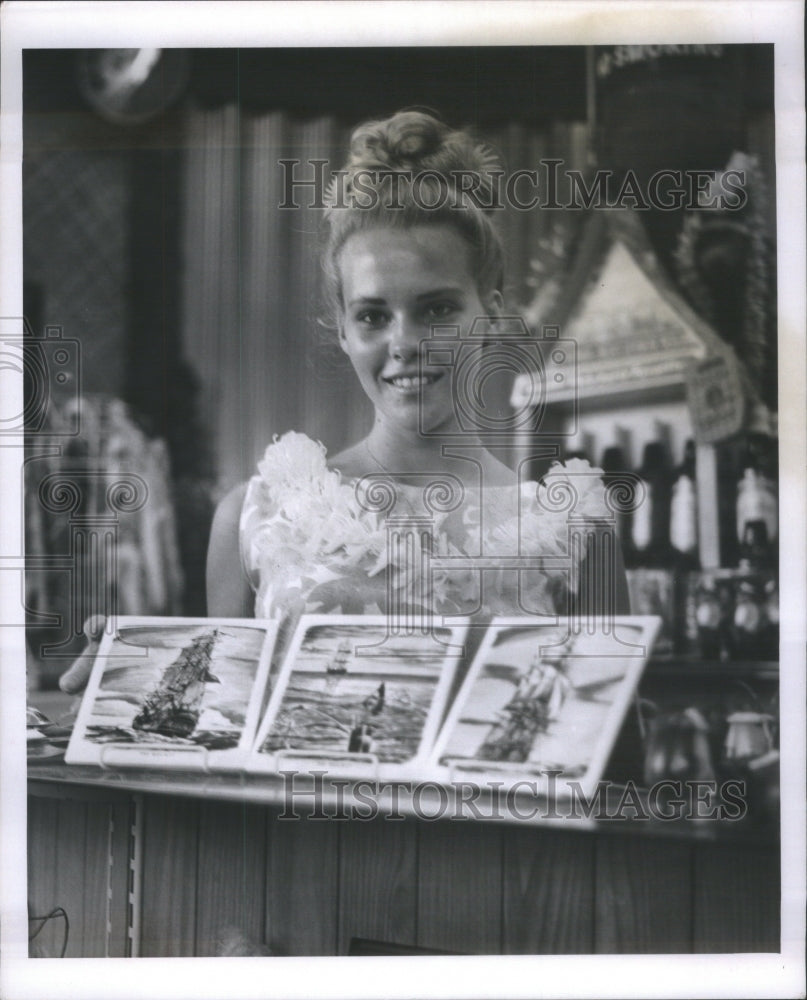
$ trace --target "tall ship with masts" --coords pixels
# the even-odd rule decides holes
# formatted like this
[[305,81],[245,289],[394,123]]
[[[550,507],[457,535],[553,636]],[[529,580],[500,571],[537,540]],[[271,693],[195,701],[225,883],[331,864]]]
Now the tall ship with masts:
[[333,656],[326,666],[326,672],[329,674],[342,675],[347,673],[347,664],[349,660],[351,648],[349,640],[343,640],[338,647]]
[[554,666],[541,658],[540,654],[536,654],[526,672],[522,675],[510,700],[500,711],[500,717],[491,728],[476,755],[483,760],[522,762],[528,760],[537,737],[546,730],[550,721],[556,717],[570,686],[568,679]]
[[199,634],[187,646],[183,647],[178,657],[165,669],[158,685],[146,698],[140,711],[131,724],[133,728],[172,737],[189,737],[195,730],[201,711],[201,704],[207,683],[220,683],[210,670],[213,649],[223,633],[215,628]]

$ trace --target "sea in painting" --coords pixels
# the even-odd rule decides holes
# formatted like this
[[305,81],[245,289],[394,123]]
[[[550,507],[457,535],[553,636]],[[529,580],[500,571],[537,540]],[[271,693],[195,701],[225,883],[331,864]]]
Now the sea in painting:
[[404,762],[416,756],[442,673],[449,667],[446,644],[451,634],[447,628],[427,635],[387,636],[383,626],[337,624],[312,626],[307,630],[293,664],[277,713],[259,749],[263,754],[289,750],[315,752],[327,758],[329,753],[371,755],[384,764]]

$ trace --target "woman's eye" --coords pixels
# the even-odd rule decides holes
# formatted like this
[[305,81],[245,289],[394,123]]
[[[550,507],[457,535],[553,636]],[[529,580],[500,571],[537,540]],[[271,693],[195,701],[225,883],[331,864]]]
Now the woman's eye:
[[426,312],[430,320],[439,319],[443,319],[459,311],[459,307],[457,303],[449,301],[437,302],[427,305]]
[[360,325],[369,329],[380,329],[387,321],[387,314],[380,310],[364,310],[356,316],[356,320]]

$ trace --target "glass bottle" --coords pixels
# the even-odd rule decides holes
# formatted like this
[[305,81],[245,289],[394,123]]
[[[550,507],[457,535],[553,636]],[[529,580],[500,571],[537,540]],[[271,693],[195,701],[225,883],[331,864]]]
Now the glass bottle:
[[677,566],[683,570],[695,569],[699,566],[698,549],[698,533],[695,449],[694,441],[690,439],[686,442],[682,463],[676,471],[672,488],[670,513],[669,536]]
[[770,416],[764,407],[758,406],[752,411],[740,465],[741,477],[738,483],[736,503],[736,523],[737,539],[740,544],[740,561],[744,568],[759,569],[773,565],[776,560],[776,545],[778,538],[778,504],[776,483],[777,471],[777,449]]
[[[625,474],[628,470],[623,450],[620,446],[614,445],[606,448],[602,453],[601,466],[603,470],[603,480],[607,489],[613,489],[613,502],[616,507],[616,502],[621,496],[622,492],[619,488],[619,483],[625,479]],[[622,551],[625,564],[628,568],[634,564],[634,558],[631,534],[631,523],[632,515],[629,509],[615,511],[615,529]]]
[[778,536],[778,506],[774,484],[757,469],[746,464],[738,487],[736,508],[737,514],[737,534],[741,549],[741,562],[754,562],[758,568],[773,561],[773,544]]
[[691,597],[694,584],[690,577],[700,566],[699,560],[696,473],[696,457],[694,440],[689,439],[685,445],[683,459],[675,472],[671,495],[669,535],[674,573],[673,591],[674,643],[677,650],[682,653],[688,649],[692,629],[688,620],[691,615]]
[[666,450],[662,442],[654,441],[647,444],[644,449],[642,465],[637,471],[644,488],[644,497],[633,512],[631,538],[636,552],[638,565],[660,568],[670,567],[672,551],[670,543],[670,511],[671,491],[670,474]]

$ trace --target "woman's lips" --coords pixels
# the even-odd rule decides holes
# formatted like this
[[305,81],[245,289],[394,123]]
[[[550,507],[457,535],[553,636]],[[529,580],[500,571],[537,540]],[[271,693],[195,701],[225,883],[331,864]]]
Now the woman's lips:
[[417,390],[421,388],[432,384],[442,377],[442,373],[415,373],[411,374],[403,374],[384,377],[381,379],[389,385],[401,391],[408,391]]

